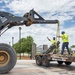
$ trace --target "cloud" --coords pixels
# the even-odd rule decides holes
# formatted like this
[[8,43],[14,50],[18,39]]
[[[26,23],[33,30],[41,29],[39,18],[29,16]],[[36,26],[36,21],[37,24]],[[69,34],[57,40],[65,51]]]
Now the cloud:
[[[48,1],[44,0],[40,1],[41,0],[10,0],[12,1],[8,0],[3,1],[5,2],[6,6],[5,7],[10,9],[10,11],[13,11],[13,14],[23,15],[24,13],[28,12],[32,9],[36,10],[38,13],[42,13],[43,14],[44,13],[43,17],[45,17],[47,19],[59,19],[62,25],[64,22],[64,21],[72,19],[75,14],[75,10],[74,5],[75,7],[75,1],[71,0],[62,0],[64,1],[60,0],[55,0],[57,1],[50,0],[46,0]],[[49,12],[47,14],[43,12]]]
[[0,4],[1,3],[3,2],[0,0]]

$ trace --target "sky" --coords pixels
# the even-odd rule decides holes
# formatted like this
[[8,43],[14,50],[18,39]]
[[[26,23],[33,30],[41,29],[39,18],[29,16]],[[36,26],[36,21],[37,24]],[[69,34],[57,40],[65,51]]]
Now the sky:
[[[0,11],[3,11],[11,13],[17,16],[21,16],[21,17],[26,13],[30,11],[32,9],[33,9],[45,19],[48,20],[56,20],[56,19],[60,21],[60,34],[61,36],[61,32],[64,31],[69,35],[69,45],[72,46],[70,45],[75,45],[75,34],[74,36],[75,32],[75,0],[0,0]],[[32,36],[34,40],[34,41],[38,46],[41,45],[45,44],[49,45],[51,44],[47,39],[48,36],[51,39],[56,36],[56,32],[57,24],[32,24],[31,26],[27,27],[25,25],[23,26],[19,26],[22,28],[21,33],[21,35],[22,33],[21,38],[25,37],[26,38],[28,36]],[[14,43],[16,43],[19,39],[19,27],[13,27],[11,28],[4,33],[0,38],[0,42],[3,43],[8,43],[9,45],[9,41],[12,45],[12,37],[14,37]],[[62,41],[60,38],[61,43],[62,45]]]

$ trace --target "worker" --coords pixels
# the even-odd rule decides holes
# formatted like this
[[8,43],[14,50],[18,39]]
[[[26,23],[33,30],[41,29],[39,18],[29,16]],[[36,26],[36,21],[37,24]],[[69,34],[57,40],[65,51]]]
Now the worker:
[[[53,47],[56,49],[56,46],[57,42],[55,37],[53,37],[53,40],[50,40],[47,36],[47,38],[52,44],[50,47],[50,48]],[[56,54],[56,50],[54,50],[53,54]]]
[[68,54],[70,54],[69,47],[68,48],[69,43],[68,36],[63,30],[61,33],[63,35],[57,37],[63,38],[62,39],[63,43],[62,45],[62,49],[61,54],[63,55],[65,47],[66,47],[66,48],[68,52]]
[[55,37],[53,37],[53,40],[51,40],[47,37],[48,40],[52,42],[52,44],[56,45],[57,42]]

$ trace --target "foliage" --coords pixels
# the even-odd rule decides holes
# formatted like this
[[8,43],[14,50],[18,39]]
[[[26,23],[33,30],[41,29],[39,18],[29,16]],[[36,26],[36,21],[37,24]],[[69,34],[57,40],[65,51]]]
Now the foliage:
[[72,49],[70,47],[69,49],[72,54]]
[[15,43],[13,46],[16,51],[16,53],[20,53],[19,47],[19,43]]
[[31,52],[32,45],[34,40],[33,39],[31,36],[27,36],[27,38],[23,38],[18,41],[18,42],[13,45],[13,46],[17,53],[21,53],[19,52],[24,53],[26,53],[24,52],[29,53]]
[[72,52],[72,48],[75,48],[75,45],[72,45],[70,48],[71,53]]
[[59,53],[60,52],[59,47],[57,50],[56,48],[56,53]]
[[75,46],[75,45],[72,45],[71,48],[74,48]]
[[31,51],[33,40],[34,39],[30,36],[28,36],[27,38],[27,42],[26,46],[27,44],[27,48],[26,52],[28,53],[32,52]]

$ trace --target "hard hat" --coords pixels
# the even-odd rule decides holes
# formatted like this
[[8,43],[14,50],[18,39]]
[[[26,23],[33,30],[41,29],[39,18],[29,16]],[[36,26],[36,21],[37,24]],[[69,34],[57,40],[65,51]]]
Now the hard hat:
[[64,34],[65,32],[66,31],[62,31],[61,34]]

